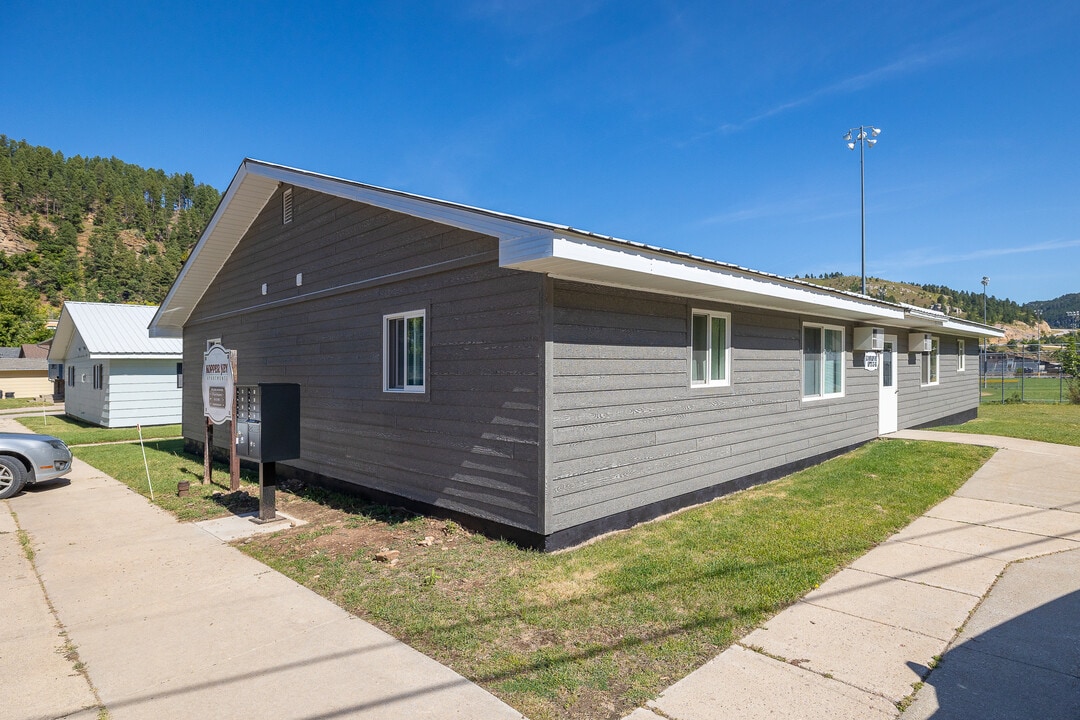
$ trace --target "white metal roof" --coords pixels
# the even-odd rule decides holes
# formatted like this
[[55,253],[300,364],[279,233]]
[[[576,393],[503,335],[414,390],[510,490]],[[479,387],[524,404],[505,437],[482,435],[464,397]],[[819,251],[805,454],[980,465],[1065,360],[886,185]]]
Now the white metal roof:
[[182,355],[182,340],[178,338],[150,337],[148,327],[159,306],[79,302],[66,302],[63,307],[52,347],[49,354],[49,360],[60,360],[70,355],[70,346],[77,330],[82,339],[91,358],[145,358],[180,359]]
[[928,330],[946,328],[960,335],[1000,337],[1002,333],[995,328],[921,309],[917,313],[902,305],[679,252],[549,223],[406,193],[245,158],[214,214],[150,325],[150,334],[159,337],[180,337],[186,320],[248,229],[280,184],[293,185],[499,238],[500,266],[590,283],[865,322]]

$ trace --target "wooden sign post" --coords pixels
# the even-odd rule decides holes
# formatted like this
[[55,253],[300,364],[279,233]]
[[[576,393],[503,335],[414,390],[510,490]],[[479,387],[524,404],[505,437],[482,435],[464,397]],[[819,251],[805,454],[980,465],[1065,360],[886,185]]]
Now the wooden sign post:
[[[234,408],[231,414],[230,425],[230,491],[235,492],[240,489],[239,466],[239,458],[237,450],[236,417]],[[233,404],[235,405],[235,385],[237,378],[237,354],[235,350],[229,350],[229,354],[232,378],[234,389],[232,395]]]
[[[211,475],[213,444],[213,425],[229,422],[231,430],[235,425],[233,421],[235,400],[234,392],[235,374],[234,363],[235,351],[228,351],[218,343],[214,343],[205,351],[202,379],[202,391],[204,414],[206,418],[206,428],[204,440],[204,484],[210,482]],[[238,489],[238,464],[236,464],[236,474],[232,475],[235,455],[235,439],[230,432],[231,447],[230,464],[230,485]]]

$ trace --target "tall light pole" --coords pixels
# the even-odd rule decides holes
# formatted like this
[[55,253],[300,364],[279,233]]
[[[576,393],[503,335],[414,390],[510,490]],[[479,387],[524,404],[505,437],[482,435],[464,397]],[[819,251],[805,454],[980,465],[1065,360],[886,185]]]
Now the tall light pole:
[[876,137],[881,133],[881,129],[871,126],[861,126],[857,128],[849,129],[844,137],[849,149],[854,150],[857,144],[860,149],[860,181],[861,215],[861,291],[863,295],[867,295],[866,280],[866,262],[865,201],[865,148],[874,146],[877,142]]
[[[987,356],[988,350],[988,338],[984,336],[983,353],[983,387],[986,387],[987,364],[988,360]],[[983,286],[983,315],[984,325],[988,324],[987,323],[986,295],[989,279],[987,276],[983,276],[981,282]]]
[[983,276],[981,283],[983,286],[983,314],[984,326],[987,321],[987,310],[986,299],[987,287],[989,280],[988,276]]

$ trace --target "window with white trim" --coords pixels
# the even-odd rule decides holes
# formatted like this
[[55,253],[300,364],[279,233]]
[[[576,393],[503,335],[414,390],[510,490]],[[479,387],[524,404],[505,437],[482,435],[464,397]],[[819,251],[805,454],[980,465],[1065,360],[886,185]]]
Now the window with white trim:
[[803,326],[803,399],[815,399],[844,396],[845,356],[845,327],[807,324]]
[[68,384],[70,387],[74,387],[76,382],[76,370],[74,366],[69,366],[68,373]]
[[938,337],[932,337],[931,348],[930,353],[923,353],[922,371],[922,386],[928,386],[937,385],[939,382],[939,359],[940,343]]
[[426,310],[420,310],[384,316],[384,391],[420,393],[425,392],[425,328]]
[[696,310],[692,312],[691,327],[691,385],[696,387],[719,386],[730,386],[730,314]]
[[957,372],[964,372],[966,369],[965,339],[957,339]]
[[103,364],[95,364],[92,368],[92,377],[93,389],[103,389]]

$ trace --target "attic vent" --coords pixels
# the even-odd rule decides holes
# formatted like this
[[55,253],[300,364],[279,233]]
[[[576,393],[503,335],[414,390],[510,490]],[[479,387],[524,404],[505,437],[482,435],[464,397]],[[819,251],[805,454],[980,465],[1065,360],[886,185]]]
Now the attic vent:
[[293,188],[289,188],[284,190],[282,198],[283,220],[283,224],[287,224],[291,222],[293,218]]

